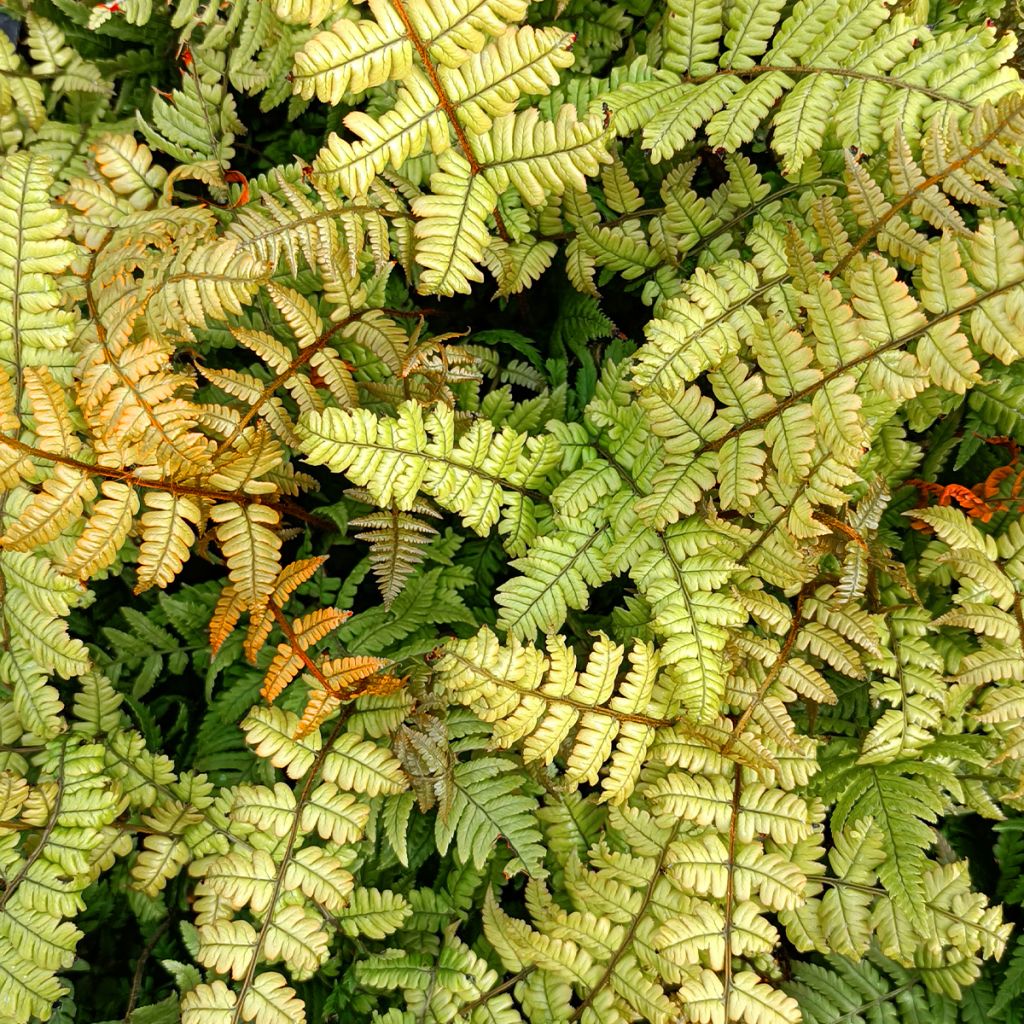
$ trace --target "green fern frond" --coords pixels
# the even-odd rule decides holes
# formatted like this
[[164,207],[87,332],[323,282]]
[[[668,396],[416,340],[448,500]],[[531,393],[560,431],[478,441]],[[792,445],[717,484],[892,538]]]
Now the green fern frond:
[[[488,860],[493,844],[501,838],[515,854],[520,868],[532,877],[542,877],[545,873],[543,866],[544,851],[533,814],[536,803],[533,798],[522,793],[526,778],[513,770],[512,763],[502,758],[479,758],[460,762],[454,767],[451,805],[444,816],[438,816],[434,832],[438,848],[443,854],[454,841],[460,859],[479,868]],[[511,873],[515,870],[510,864],[505,870]]]

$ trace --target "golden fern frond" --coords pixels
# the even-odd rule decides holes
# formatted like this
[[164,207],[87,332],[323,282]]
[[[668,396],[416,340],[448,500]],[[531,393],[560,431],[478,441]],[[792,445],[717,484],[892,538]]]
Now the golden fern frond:
[[[230,396],[239,400],[261,417],[286,444],[293,446],[296,439],[295,424],[282,399],[276,395],[268,394],[264,383],[253,374],[228,368],[218,369],[203,366],[202,373],[207,380]],[[223,432],[226,439],[234,435],[242,424],[242,414],[232,408],[231,424],[225,423]]]
[[483,720],[495,723],[493,745],[506,748],[523,741],[523,760],[549,764],[563,751],[566,757],[565,782],[571,787],[601,781],[604,802],[623,803],[633,792],[643,761],[659,730],[673,725],[666,713],[674,709],[671,686],[660,673],[659,654],[653,646],[637,640],[628,654],[629,669],[619,678],[626,650],[599,633],[584,669],[578,672],[576,653],[560,635],[548,636],[546,652],[512,639],[504,648],[493,631],[484,626],[473,638],[450,641],[435,668],[436,678],[450,699],[469,706]]
[[28,400],[38,446],[45,451],[60,455],[73,456],[80,450],[81,445],[68,410],[66,392],[54,379],[50,369],[45,366],[23,368],[23,384]]
[[98,330],[93,341],[86,344],[80,364],[81,375],[76,400],[86,420],[100,461],[121,466],[151,466],[161,474],[198,473],[208,464],[213,442],[195,429],[203,408],[190,400],[194,378],[172,366],[173,346],[150,337],[137,341],[115,342]]
[[343,329],[342,336],[351,340],[378,358],[394,376],[399,376],[405,361],[409,343],[409,337],[404,329],[396,323],[382,311],[370,309],[366,311],[357,319]]
[[[26,476],[32,471],[32,464],[19,449],[0,446],[0,491],[12,489]],[[10,378],[4,369],[0,366],[0,434],[18,430],[21,424],[16,412],[16,399],[14,389]]]
[[135,488],[120,481],[105,480],[100,487],[105,497],[97,503],[63,568],[64,573],[83,580],[94,576],[113,562],[132,529],[139,502]]
[[34,550],[56,539],[64,529],[81,515],[85,504],[95,496],[95,487],[87,475],[77,469],[57,463],[52,475],[43,482],[40,488],[0,540],[0,546],[16,551]]
[[137,594],[153,586],[166,587],[178,574],[189,556],[190,548],[196,537],[194,527],[199,528],[204,518],[203,506],[192,497],[167,491],[147,490],[143,499],[146,509],[140,520],[142,539],[138,561],[138,575],[135,590]]
[[340,696],[348,696],[355,688],[355,684],[377,673],[389,663],[387,659],[368,656],[355,656],[329,660],[324,662],[321,669],[330,690]]
[[281,541],[274,529],[280,525],[280,514],[266,505],[225,502],[217,505],[211,510],[210,517],[216,524],[216,537],[227,562],[230,579],[237,589],[247,609],[255,606],[270,593],[280,568],[280,555]]
[[272,494],[277,488],[263,478],[271,471],[280,467],[284,460],[284,452],[266,425],[260,422],[256,427],[241,431],[234,439],[231,448],[219,451],[204,475],[206,484],[218,490],[237,491],[249,494]]

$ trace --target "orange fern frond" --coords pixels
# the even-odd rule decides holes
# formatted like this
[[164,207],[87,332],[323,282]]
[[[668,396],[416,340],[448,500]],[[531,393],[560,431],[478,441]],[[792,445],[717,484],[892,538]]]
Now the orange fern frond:
[[1016,467],[1013,462],[993,470],[985,480],[974,488],[975,493],[983,500],[988,501],[997,496],[1003,481],[1014,475]]
[[[985,485],[979,485],[974,489],[958,484],[941,485],[933,482],[909,479],[908,483],[918,488],[922,499],[917,507],[925,507],[930,497],[940,506],[949,506],[955,503],[969,516],[989,523],[993,514],[1005,506],[992,506],[985,499]],[[913,522],[913,528],[923,532],[930,532],[930,526],[923,522]]]
[[370,678],[364,687],[359,688],[358,692],[351,694],[351,698],[366,696],[384,696],[396,692],[407,684],[409,676],[398,676],[382,674]]
[[292,631],[296,642],[305,650],[323,638],[351,617],[353,612],[330,607],[317,609],[294,620],[292,624]]
[[273,703],[284,689],[294,680],[304,665],[302,657],[288,644],[278,644],[277,650],[265,675],[260,692],[261,696],[269,703]]
[[1017,474],[1011,487],[1010,493],[1010,497],[1016,499],[1020,497],[1021,492],[1024,487],[1024,468],[1017,473]]
[[297,588],[310,579],[327,560],[327,555],[299,560],[282,567],[274,584],[274,588],[268,600],[264,600],[252,609],[244,649],[246,658],[253,664],[270,634],[275,618],[270,608],[270,601],[280,608]]
[[955,501],[969,515],[985,522],[990,521],[993,511],[986,502],[972,490],[962,485],[954,484],[949,484],[943,490],[938,502],[939,506],[949,506]]
[[283,568],[277,579],[271,599],[280,606],[298,587],[312,578],[316,571],[326,563],[328,556],[317,556],[296,561]]
[[331,691],[340,696],[350,696],[355,688],[355,684],[377,673],[389,663],[386,659],[367,656],[354,656],[325,661],[322,666],[322,672]]
[[273,601],[268,606],[285,635],[287,642],[278,645],[277,651],[268,669],[260,693],[271,704],[286,686],[290,684],[304,666],[322,683],[326,681],[322,671],[306,652],[314,644],[325,637],[347,619],[352,613],[332,608],[322,608],[303,616],[289,624]]
[[[329,679],[333,683],[342,682],[342,676],[348,689],[337,691],[319,688],[311,691],[293,738],[300,739],[319,727],[342,702],[364,696],[381,696],[394,692],[406,684],[407,677],[375,674],[370,663],[387,664],[384,659],[352,657],[325,663],[325,669],[332,664],[349,663],[349,668]],[[365,663],[360,666],[351,663]]]
[[233,631],[238,622],[244,607],[244,603],[238,592],[232,585],[228,584],[222,590],[218,598],[209,626],[210,641],[212,654],[216,655],[224,642]]
[[303,738],[319,727],[341,702],[341,698],[333,693],[320,689],[314,689],[310,694],[305,708],[293,736],[297,740]]

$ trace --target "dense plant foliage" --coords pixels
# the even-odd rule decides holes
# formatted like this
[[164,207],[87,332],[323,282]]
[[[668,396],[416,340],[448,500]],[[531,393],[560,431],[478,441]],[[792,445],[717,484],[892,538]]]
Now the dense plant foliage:
[[279,0],[5,1],[22,34],[0,51],[0,1021],[295,1022],[537,1024],[1019,1021],[1024,1013],[1024,465],[1024,89],[1016,67],[1015,6],[994,0]]

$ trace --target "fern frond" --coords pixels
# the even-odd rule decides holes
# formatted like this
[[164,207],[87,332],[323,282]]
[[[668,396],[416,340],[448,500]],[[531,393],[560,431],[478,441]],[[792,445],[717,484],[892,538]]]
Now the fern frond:
[[[850,766],[836,772],[830,783],[837,793],[837,806],[832,818],[834,827],[841,829],[846,823],[865,818],[871,818],[879,829],[886,859],[879,867],[879,876],[901,911],[914,921],[921,918],[924,895],[925,851],[935,836],[927,824],[935,821],[942,806],[941,785],[955,785],[952,777],[939,766],[915,761],[904,761],[880,765]],[[912,785],[918,775],[928,779],[929,786]]]
[[451,805],[446,817],[436,819],[435,834],[438,849],[445,852],[454,840],[462,860],[482,867],[490,855],[493,844],[502,836],[515,853],[527,874],[534,878],[543,876],[543,849],[540,835],[531,812],[536,805],[534,799],[521,793],[525,778],[513,770],[510,762],[502,758],[479,758],[457,763],[453,777],[454,790]]
[[279,524],[279,516],[274,510],[262,505],[240,505],[236,503],[224,503],[214,507],[210,514],[212,520],[217,523],[217,537],[228,563],[230,579],[246,608],[252,608],[269,595],[279,571],[281,541],[273,529]]
[[68,220],[66,212],[53,205],[48,194],[53,180],[46,160],[25,152],[7,155],[0,166],[0,243],[10,261],[0,278],[0,354],[9,377],[20,382],[23,366],[48,362],[43,354],[69,348],[77,316],[66,308],[55,279],[67,269],[76,255],[76,247],[64,236]]
[[446,295],[470,292],[472,281],[483,281],[483,274],[476,266],[481,259],[488,240],[487,217],[496,204],[498,194],[485,177],[475,173],[469,162],[459,154],[448,151],[439,160],[439,169],[431,177],[431,193],[415,198],[412,211],[419,218],[414,229],[417,236],[416,259],[426,270],[420,281],[420,292]]
[[797,1000],[804,1018],[810,1024],[825,1024],[845,1018],[854,1024],[866,1021],[867,1004],[881,1007],[899,1003],[912,1006],[912,1011],[933,1020],[955,1019],[956,1008],[941,995],[930,992],[908,971],[877,953],[856,963],[841,957],[829,957],[827,967],[808,963],[799,965],[792,982],[785,987]]
[[557,448],[549,436],[526,437],[506,428],[496,432],[487,421],[477,422],[456,442],[454,436],[454,416],[443,404],[425,414],[417,403],[405,402],[399,407],[397,419],[379,418],[365,409],[348,413],[334,409],[302,418],[299,424],[303,450],[313,464],[325,464],[337,472],[344,472],[357,485],[365,488],[380,506],[393,502],[403,511],[413,508],[421,489],[443,507],[459,513],[469,527],[482,535],[502,517],[503,506],[514,511],[517,503],[532,506],[529,490],[541,486],[557,460]]
[[[390,607],[412,573],[424,558],[424,549],[437,534],[437,530],[417,515],[439,517],[439,513],[429,504],[419,501],[409,511],[400,511],[395,508],[380,510],[350,521],[350,525],[362,531],[353,536],[370,544],[370,558],[385,607]],[[369,499],[369,493],[351,488],[348,493],[358,500]]]
[[[1017,901],[1024,791],[1024,417],[1024,243],[1020,227],[1024,107],[1009,5],[828,0],[670,0],[665,6],[585,0],[531,6],[524,0],[187,0],[47,3],[26,15],[23,45],[0,39],[0,686],[0,1014],[18,1024],[85,1014],[201,1024],[282,1024],[325,1016],[387,1024],[488,1020],[496,1024],[794,1024],[798,1021],[1009,1020],[1020,1002],[1020,952],[1001,966]],[[74,967],[109,942],[94,926],[106,919],[140,940],[127,972],[84,994]],[[104,626],[118,578],[134,559],[137,600]],[[472,297],[487,271],[497,283],[488,309]],[[469,298],[434,308],[409,301],[416,293]],[[210,568],[180,580],[193,548]],[[127,916],[104,911],[128,891]]]
[[325,102],[336,104],[348,93],[359,93],[392,79],[401,80],[411,71],[413,60],[413,50],[400,17],[389,5],[375,3],[370,8],[374,19],[336,20],[330,30],[316,34],[296,55],[292,79],[296,93],[309,100],[314,96]]
[[179,574],[196,538],[194,527],[199,527],[204,515],[199,504],[187,496],[161,491],[147,490],[142,498],[146,508],[139,522],[142,533],[138,564],[138,578],[134,592],[139,593],[153,586],[165,587]]
[[504,748],[523,741],[523,759],[548,764],[557,756],[567,757],[566,781],[571,789],[586,781],[595,785],[604,767],[608,773],[601,779],[602,799],[618,803],[628,799],[657,730],[671,724],[665,716],[669,696],[664,682],[658,683],[658,657],[652,646],[636,643],[629,654],[630,667],[621,683],[616,679],[623,660],[623,649],[600,637],[583,672],[576,672],[575,657],[558,635],[547,638],[547,654],[514,640],[504,649],[486,626],[471,640],[449,642],[435,669],[438,680],[452,698],[469,706],[483,721],[494,722],[493,743]]

